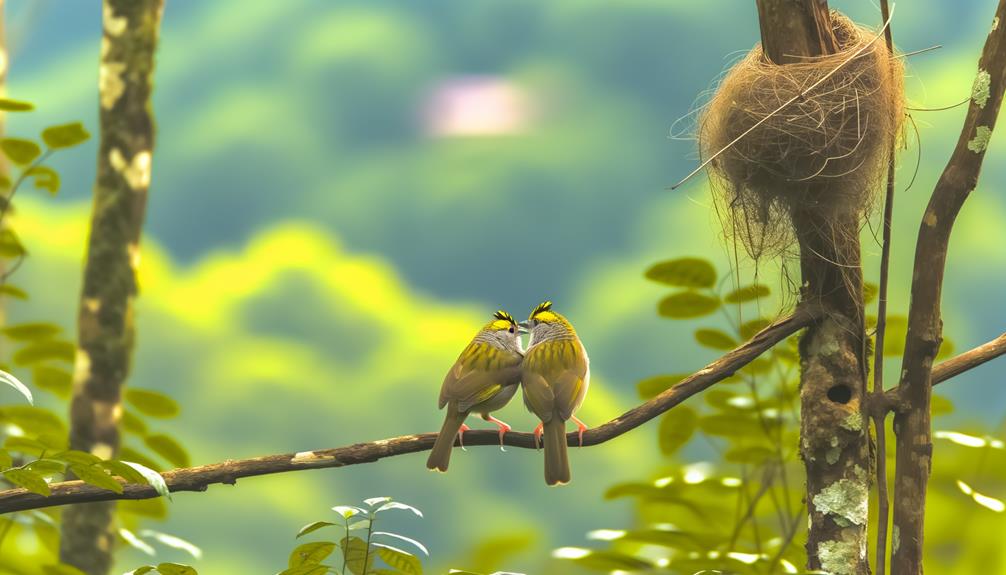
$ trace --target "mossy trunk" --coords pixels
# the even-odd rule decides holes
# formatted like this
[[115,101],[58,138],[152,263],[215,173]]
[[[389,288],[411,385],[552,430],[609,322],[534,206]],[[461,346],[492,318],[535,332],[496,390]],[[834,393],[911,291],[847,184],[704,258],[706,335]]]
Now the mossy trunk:
[[[808,209],[794,209],[790,216],[800,249],[803,301],[821,303],[826,317],[808,328],[801,340],[801,453],[807,476],[806,502],[809,518],[807,543],[808,568],[822,570],[838,575],[864,575],[869,573],[867,528],[871,471],[868,428],[863,411],[866,383],[864,312],[859,238],[860,206],[835,205],[827,212],[807,201]],[[837,43],[832,34],[827,0],[757,0],[764,53],[778,66],[835,52]],[[807,183],[806,195],[829,193],[818,184]]]
[[[70,448],[90,452],[102,458],[115,457],[119,448],[120,393],[128,375],[134,338],[133,305],[137,292],[136,270],[139,263],[139,243],[150,180],[154,130],[151,101],[154,58],[163,7],[163,0],[103,0],[103,29],[99,81],[100,117],[100,140],[90,233],[78,319],[78,347],[73,394],[70,409]],[[61,560],[91,575],[103,575],[110,570],[115,542],[114,503],[104,502],[67,507],[62,514]]]

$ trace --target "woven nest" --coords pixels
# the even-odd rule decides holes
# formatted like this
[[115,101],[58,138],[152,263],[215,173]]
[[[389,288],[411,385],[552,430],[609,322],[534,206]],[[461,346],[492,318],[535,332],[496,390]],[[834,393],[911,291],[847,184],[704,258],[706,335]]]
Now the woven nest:
[[[730,221],[725,224],[726,233],[741,241],[752,257],[785,252],[793,242],[793,218],[815,213],[827,218],[834,215],[866,217],[885,174],[893,137],[900,134],[903,117],[903,63],[888,52],[883,38],[833,11],[831,17],[838,53],[777,66],[767,60],[759,44],[725,76],[699,121],[699,147],[704,158],[726,149],[709,164],[714,192]],[[757,124],[749,134],[733,141]]]

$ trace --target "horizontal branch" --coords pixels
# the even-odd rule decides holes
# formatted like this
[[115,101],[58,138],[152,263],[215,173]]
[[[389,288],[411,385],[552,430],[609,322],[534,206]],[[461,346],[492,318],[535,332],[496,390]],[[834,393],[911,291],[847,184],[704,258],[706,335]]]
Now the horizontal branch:
[[[241,478],[301,470],[339,467],[374,462],[384,458],[429,450],[434,445],[436,433],[424,433],[374,441],[336,448],[226,461],[197,467],[170,470],[162,474],[170,492],[203,491],[211,484],[233,484]],[[602,444],[640,426],[716,383],[732,375],[776,344],[815,321],[820,314],[817,307],[799,306],[794,313],[768,326],[748,341],[652,399],[600,426],[586,431],[583,437],[583,446]],[[158,493],[150,485],[127,483],[118,478],[123,487],[121,494],[87,484],[81,481],[67,481],[50,484],[51,495],[44,496],[19,488],[0,491],[0,514],[47,507],[89,502],[125,499],[145,499],[157,497]],[[499,444],[497,431],[473,430],[464,434],[465,446]],[[535,449],[534,437],[531,433],[509,432],[504,437],[505,446]],[[568,445],[578,445],[579,439],[575,432],[567,435]]]
[[[936,385],[1003,355],[1006,355],[1006,332],[998,337],[988,342],[936,365],[932,371],[932,385]],[[885,404],[889,406],[898,406],[903,401],[900,395],[901,389],[899,385],[885,392]]]

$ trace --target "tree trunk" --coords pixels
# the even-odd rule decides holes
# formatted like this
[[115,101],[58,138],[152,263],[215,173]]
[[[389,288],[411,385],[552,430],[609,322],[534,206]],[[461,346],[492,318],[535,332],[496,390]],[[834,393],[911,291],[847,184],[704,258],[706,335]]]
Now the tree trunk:
[[[801,341],[801,455],[805,465],[807,480],[806,502],[810,519],[807,543],[808,569],[821,569],[838,575],[869,574],[867,522],[870,478],[870,460],[867,428],[863,415],[866,380],[864,314],[859,238],[859,215],[853,207],[846,213],[822,214],[816,210],[794,211],[791,215],[801,254],[802,300],[821,303],[826,316],[807,330]],[[757,0],[764,54],[780,66],[809,57],[835,53],[836,45],[826,0]]]
[[[70,448],[90,452],[104,459],[116,456],[119,446],[120,392],[129,371],[134,337],[133,301],[137,294],[136,269],[139,262],[139,242],[150,179],[154,131],[150,102],[155,53],[163,5],[162,0],[103,0],[103,31],[99,83],[101,137],[89,243],[78,320],[78,345],[73,396],[70,408]],[[92,575],[108,573],[116,540],[113,525],[114,503],[104,502],[70,507],[63,511],[60,559]]]

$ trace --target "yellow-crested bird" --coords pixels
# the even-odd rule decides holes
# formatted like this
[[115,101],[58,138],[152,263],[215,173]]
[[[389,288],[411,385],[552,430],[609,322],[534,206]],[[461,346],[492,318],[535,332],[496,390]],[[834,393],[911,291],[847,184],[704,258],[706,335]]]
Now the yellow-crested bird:
[[535,429],[536,441],[543,436],[545,464],[545,480],[548,485],[567,484],[571,479],[569,467],[566,438],[566,421],[571,419],[577,424],[581,446],[586,425],[574,416],[584,399],[589,387],[589,359],[585,349],[571,324],[566,318],[552,310],[552,303],[547,300],[533,309],[525,326],[531,334],[529,344],[522,363],[522,381],[525,405],[543,422]]
[[483,419],[496,424],[499,429],[500,444],[502,449],[504,435],[512,428],[490,414],[504,407],[514,395],[519,385],[523,352],[520,336],[524,331],[509,313],[501,310],[495,313],[492,320],[481,329],[460,355],[443,382],[439,399],[439,408],[447,408],[445,419],[428,459],[427,466],[430,470],[447,471],[455,438],[460,434],[463,447],[463,432],[469,429],[463,422],[471,412],[479,413]]

